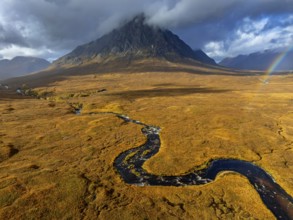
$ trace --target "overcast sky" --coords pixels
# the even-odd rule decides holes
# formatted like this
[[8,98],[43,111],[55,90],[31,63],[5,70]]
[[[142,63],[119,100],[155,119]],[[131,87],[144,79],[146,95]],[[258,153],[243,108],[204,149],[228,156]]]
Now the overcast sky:
[[69,52],[79,45],[96,39],[106,33],[119,26],[121,22],[131,18],[137,14],[144,12],[149,17],[148,22],[171,30],[187,43],[194,49],[200,48],[210,56],[218,61],[225,57],[251,53],[268,49],[285,48],[293,44],[293,0],[0,0],[0,59],[6,58],[10,59],[15,56],[22,55],[42,57],[51,61]]

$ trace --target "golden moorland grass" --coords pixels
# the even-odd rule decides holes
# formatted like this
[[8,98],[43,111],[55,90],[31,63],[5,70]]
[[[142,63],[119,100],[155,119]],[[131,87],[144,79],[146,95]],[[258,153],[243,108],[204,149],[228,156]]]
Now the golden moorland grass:
[[[125,184],[113,167],[113,161],[121,152],[144,143],[145,138],[140,131],[141,126],[133,124],[126,124],[112,115],[89,115],[85,113],[111,111],[125,114],[133,118],[162,128],[161,136],[162,142],[160,152],[145,163],[144,168],[157,175],[175,175],[184,173],[212,159],[221,158],[236,158],[253,162],[265,169],[289,194],[293,195],[293,75],[273,76],[269,84],[264,84],[259,80],[263,76],[240,76],[219,74],[214,69],[209,75],[183,72],[134,72],[130,73],[92,74],[77,76],[68,76],[60,81],[53,81],[46,85],[35,86],[34,91],[40,94],[48,91],[51,95],[45,99],[39,99],[17,95],[11,90],[0,89],[0,219],[96,219],[274,219],[272,213],[265,207],[257,193],[246,178],[236,173],[223,173],[212,183],[200,186],[176,187],[147,186],[141,187]],[[83,104],[82,115],[74,115],[68,103],[75,105]],[[107,91],[97,92],[103,89]]]

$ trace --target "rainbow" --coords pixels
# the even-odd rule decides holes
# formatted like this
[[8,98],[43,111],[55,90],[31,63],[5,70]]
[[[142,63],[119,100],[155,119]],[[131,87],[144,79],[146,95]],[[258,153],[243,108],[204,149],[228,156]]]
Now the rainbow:
[[264,80],[262,80],[264,84],[268,83],[268,81],[273,72],[275,71],[278,66],[286,56],[288,52],[290,52],[292,50],[293,46],[293,44],[291,45],[284,50],[283,52],[279,54],[271,64],[267,70],[266,69]]

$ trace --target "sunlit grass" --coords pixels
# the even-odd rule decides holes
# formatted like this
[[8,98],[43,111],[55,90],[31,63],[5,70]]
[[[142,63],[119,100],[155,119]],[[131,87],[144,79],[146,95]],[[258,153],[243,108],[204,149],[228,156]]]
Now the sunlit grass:
[[[45,99],[7,94],[6,99],[0,100],[0,116],[1,120],[0,135],[0,217],[4,219],[62,219],[78,219],[84,216],[88,219],[161,219],[179,218],[188,219],[213,219],[217,217],[221,219],[275,219],[262,203],[258,195],[246,179],[237,174],[227,173],[219,176],[215,182],[204,186],[182,187],[137,187],[124,184],[113,166],[113,161],[121,152],[141,145],[145,140],[139,125],[127,124],[112,115],[87,115],[91,112],[117,112],[149,124],[160,126],[162,143],[160,152],[145,163],[144,168],[152,173],[160,175],[177,175],[199,167],[204,167],[209,160],[219,158],[235,158],[255,162],[270,173],[275,179],[289,194],[293,195],[293,166],[292,162],[293,154],[292,87],[293,77],[275,76],[268,85],[260,85],[258,77],[194,74],[179,72],[166,73],[162,72],[142,73],[132,71],[132,73],[99,74],[68,77],[64,80],[34,88],[37,94]],[[81,115],[74,115],[70,105],[82,108]],[[9,144],[19,151],[14,154],[10,154]],[[95,92],[105,88],[105,92]]]

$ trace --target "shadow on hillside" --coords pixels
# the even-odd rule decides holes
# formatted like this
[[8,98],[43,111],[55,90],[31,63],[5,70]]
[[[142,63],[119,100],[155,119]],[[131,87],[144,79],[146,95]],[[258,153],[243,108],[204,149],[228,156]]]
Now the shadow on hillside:
[[35,99],[35,98],[28,96],[24,96],[17,94],[16,93],[14,90],[8,90],[0,89],[0,101],[7,101],[7,102],[12,100],[19,99]]
[[200,75],[211,75],[234,76],[261,76],[266,72],[256,71],[233,70],[219,66],[214,66],[196,63],[181,64],[175,63],[157,62],[139,63],[131,62],[129,63],[120,61],[115,63],[97,64],[91,64],[84,66],[78,66],[66,68],[60,68],[56,67],[45,70],[35,74],[0,81],[14,88],[16,88],[24,84],[25,84],[32,88],[37,87],[50,87],[54,86],[55,82],[67,80],[69,76],[94,75],[98,74],[125,73],[136,73],[159,72],[172,73],[181,72]]
[[199,69],[191,67],[175,67],[169,66],[165,67],[157,66],[151,66],[143,68],[141,67],[136,67],[136,66],[131,69],[134,72],[163,72],[170,73],[179,72],[183,72],[192,74],[205,75],[213,75],[232,76],[252,76],[261,75],[260,73],[252,72],[238,71],[223,69],[217,66],[213,67]]
[[132,90],[121,92],[106,94],[106,96],[116,96],[122,99],[134,99],[145,98],[164,97],[181,96],[199,93],[203,94],[204,93],[222,93],[230,91],[231,90],[223,90],[204,88],[194,88],[191,87],[187,88],[159,88],[147,90]]

